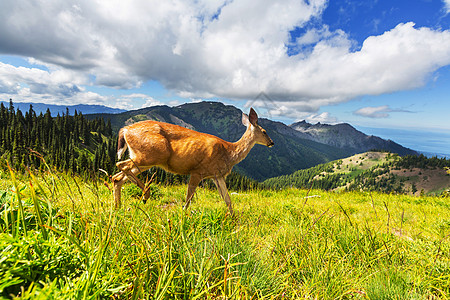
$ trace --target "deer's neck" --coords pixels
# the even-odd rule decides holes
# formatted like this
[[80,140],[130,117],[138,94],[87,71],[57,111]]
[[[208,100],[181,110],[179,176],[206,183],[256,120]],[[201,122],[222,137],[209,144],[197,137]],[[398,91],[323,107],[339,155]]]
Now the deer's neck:
[[232,148],[231,159],[234,165],[238,163],[244,159],[248,154],[252,148],[255,144],[256,143],[253,137],[250,126],[249,126],[246,131],[241,138],[236,142],[231,144],[234,146]]

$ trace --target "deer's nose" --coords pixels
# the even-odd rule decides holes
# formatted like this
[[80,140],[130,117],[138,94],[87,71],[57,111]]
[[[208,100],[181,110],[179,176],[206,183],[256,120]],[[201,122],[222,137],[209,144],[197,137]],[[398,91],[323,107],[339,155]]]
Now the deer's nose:
[[267,144],[267,148],[268,146],[269,148],[273,146],[274,146],[274,142],[272,140]]

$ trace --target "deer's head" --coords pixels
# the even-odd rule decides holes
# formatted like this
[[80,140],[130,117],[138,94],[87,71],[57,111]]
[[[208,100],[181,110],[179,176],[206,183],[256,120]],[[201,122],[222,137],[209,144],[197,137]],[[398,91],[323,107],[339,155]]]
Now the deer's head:
[[251,107],[249,115],[246,115],[244,112],[242,115],[242,121],[243,125],[247,127],[251,132],[256,143],[259,144],[264,145],[268,147],[273,147],[274,143],[268,135],[265,129],[258,125],[258,116],[256,112]]

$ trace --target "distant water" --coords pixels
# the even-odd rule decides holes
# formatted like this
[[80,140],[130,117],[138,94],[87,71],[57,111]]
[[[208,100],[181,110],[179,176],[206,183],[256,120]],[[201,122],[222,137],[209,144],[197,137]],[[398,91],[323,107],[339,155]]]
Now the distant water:
[[358,126],[357,129],[368,135],[378,136],[384,139],[389,139],[403,146],[420,152],[429,157],[434,156],[450,158],[450,132],[440,131],[431,131],[411,130],[401,129],[379,128],[366,127]]

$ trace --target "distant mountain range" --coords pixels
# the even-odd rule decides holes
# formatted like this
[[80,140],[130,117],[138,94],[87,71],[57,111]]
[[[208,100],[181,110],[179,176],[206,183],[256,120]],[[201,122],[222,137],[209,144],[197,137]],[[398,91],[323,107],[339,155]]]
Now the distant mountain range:
[[[413,150],[403,147],[395,142],[372,136],[368,136],[347,124],[330,125],[320,124],[313,125],[305,122],[295,123],[289,126],[282,123],[261,118],[259,123],[268,133],[276,145],[271,149],[258,145],[251,151],[247,158],[234,168],[239,172],[254,179],[263,180],[273,177],[292,173],[300,169],[306,169],[319,164],[346,157],[373,149],[380,149],[400,154],[418,154]],[[110,119],[113,130],[117,131],[125,125],[144,120],[154,120],[172,123],[199,131],[215,135],[229,141],[237,141],[245,131],[245,127],[241,123],[242,111],[235,107],[216,102],[202,102],[179,105],[175,107],[157,106],[114,114],[103,113],[87,115],[88,118],[102,117],[106,120]]]
[[[78,112],[82,112],[82,114],[91,114],[106,113],[113,114],[125,112],[126,110],[114,108],[109,107],[101,105],[86,105],[82,104],[69,106],[67,105],[59,105],[40,103],[24,103],[14,102],[13,104],[15,109],[20,109],[24,113],[29,110],[31,104],[36,114],[45,113],[48,108],[53,116],[65,114],[68,108],[70,116],[74,114],[75,110]],[[9,102],[0,101],[5,107],[9,107]]]

